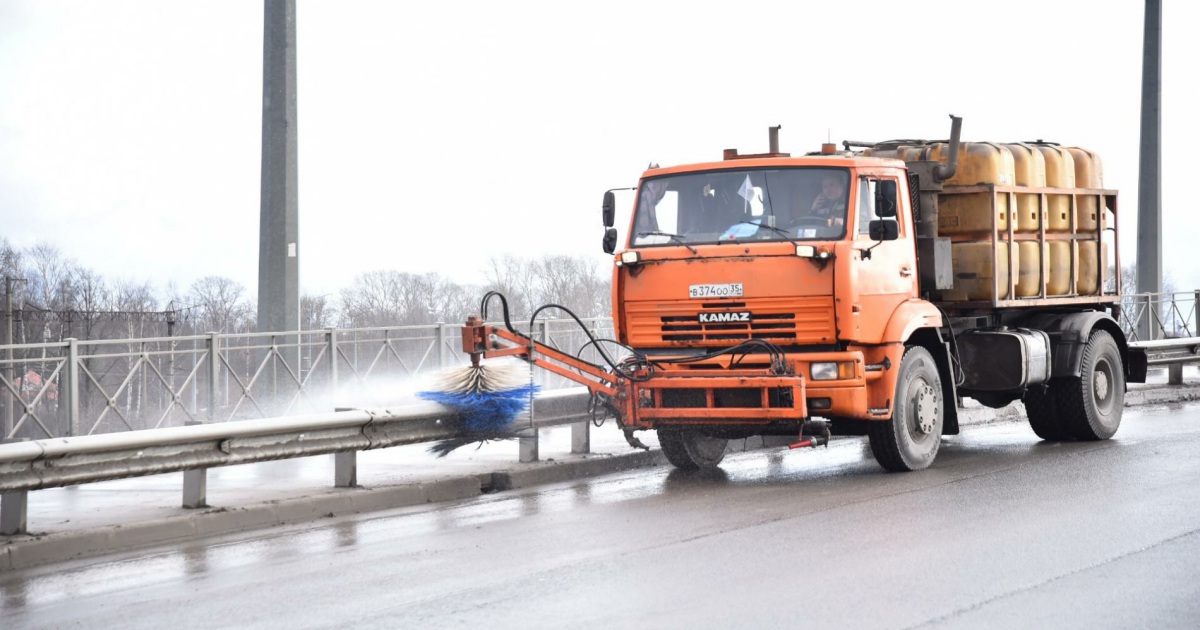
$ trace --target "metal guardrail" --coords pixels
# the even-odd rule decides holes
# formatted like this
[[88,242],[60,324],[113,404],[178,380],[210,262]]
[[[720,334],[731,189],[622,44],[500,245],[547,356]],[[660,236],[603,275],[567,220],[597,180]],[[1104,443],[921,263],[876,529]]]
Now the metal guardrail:
[[[445,407],[429,401],[396,408],[353,410],[229,423],[207,424],[100,435],[49,439],[0,444],[0,536],[26,532],[28,491],[183,471],[182,506],[186,509],[206,506],[206,474],[207,468],[335,453],[334,487],[353,487],[357,483],[357,452],[444,439],[455,436],[445,422],[451,416]],[[525,462],[530,440],[536,460],[537,429],[573,424],[573,453],[580,444],[575,437],[577,427],[586,435],[591,417],[588,409],[590,396],[583,387],[542,393],[534,400],[532,429],[521,439],[521,459]]]
[[[180,426],[194,422],[217,422],[318,413],[341,406],[387,406],[415,392],[418,377],[439,369],[467,362],[460,348],[461,324],[428,325],[274,333],[216,334],[176,337],[87,341],[68,339],[61,342],[0,346],[0,438],[39,439]],[[572,320],[538,320],[533,332],[536,338],[566,352],[579,352],[587,337]],[[612,323],[607,317],[583,320],[596,336],[612,336]],[[575,385],[556,375],[540,373],[537,377],[544,390]]]

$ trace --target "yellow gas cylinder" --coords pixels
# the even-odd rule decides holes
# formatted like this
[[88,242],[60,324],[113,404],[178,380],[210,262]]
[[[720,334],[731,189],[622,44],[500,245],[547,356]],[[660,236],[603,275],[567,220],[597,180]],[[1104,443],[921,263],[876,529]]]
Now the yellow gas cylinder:
[[1097,243],[1093,241],[1080,241],[1078,245],[1079,257],[1079,275],[1077,283],[1077,287],[1079,295],[1098,295],[1099,268],[1107,268],[1110,246],[1109,242],[1103,243],[1102,254],[1102,260],[1097,261]]
[[[993,296],[993,278],[998,278],[999,292],[998,299],[1008,298],[1009,274],[1009,248],[1007,243],[998,243],[997,260],[999,269],[993,270],[993,250],[991,241],[956,243],[952,245],[952,268],[954,276],[954,284],[953,289],[943,292],[943,299],[949,301],[968,301],[991,300]],[[1020,262],[1019,250],[1014,249],[1014,261]]]
[[[1033,241],[1020,241],[1018,245],[1018,259],[1019,263],[1015,291],[1017,297],[1027,297],[1036,296],[1041,293],[1041,276],[1043,256],[1039,256],[1038,242]],[[1042,252],[1047,263],[1050,259],[1048,244],[1043,244]]]
[[[1075,183],[1078,188],[1093,189],[1103,189],[1103,181],[1102,164],[1098,154],[1089,150],[1077,147],[1070,147],[1066,149],[1071,155],[1073,160],[1075,173]],[[1098,221],[1106,223],[1105,216],[1098,212],[1100,205],[1097,197],[1087,196],[1081,196],[1077,198],[1078,220],[1077,230],[1082,231],[1096,231]]]
[[1071,288],[1070,279],[1072,247],[1070,243],[1065,241],[1051,241],[1047,243],[1048,249],[1049,271],[1047,281],[1047,296],[1060,296],[1069,293]]
[[[1016,185],[1041,188],[1046,186],[1046,172],[1045,159],[1039,150],[1027,144],[1019,143],[1004,144],[1012,153],[1014,160]],[[1040,194],[1016,194],[1016,209],[1012,212],[1016,222],[1014,229],[1023,232],[1036,232],[1045,218],[1045,211],[1040,208]]]
[[[1075,169],[1072,156],[1070,152],[1057,145],[1046,143],[1038,142],[1033,144],[1042,154],[1045,162],[1046,172],[1046,183],[1047,187],[1066,188],[1075,188]],[[1070,230],[1070,217],[1071,199],[1065,195],[1048,195],[1047,231],[1056,232],[1065,232]]]
[[[1002,232],[1008,229],[1008,199],[1006,195],[998,195],[993,206],[991,193],[954,194],[952,187],[985,184],[1013,185],[1015,180],[1015,167],[1012,153],[1005,146],[984,142],[964,142],[960,144],[958,166],[954,176],[945,182],[947,188],[939,197],[939,213],[938,228],[940,234],[947,235],[977,232],[991,232],[993,228],[993,209],[996,228]],[[929,160],[945,162],[948,156],[948,144],[938,143],[930,147]]]

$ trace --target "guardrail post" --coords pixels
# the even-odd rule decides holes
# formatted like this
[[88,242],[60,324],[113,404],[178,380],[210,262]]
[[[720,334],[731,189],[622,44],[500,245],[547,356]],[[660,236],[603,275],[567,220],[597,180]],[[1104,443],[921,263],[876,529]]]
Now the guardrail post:
[[538,428],[531,428],[520,431],[519,444],[519,462],[524,463],[530,463],[538,461],[539,457]]
[[209,386],[208,417],[210,422],[218,422],[217,410],[219,397],[219,334],[215,332],[210,332],[206,341],[206,347],[209,359],[209,368],[208,373]]
[[571,453],[576,454],[583,454],[590,453],[590,428],[591,424],[589,420],[577,423],[571,425]]
[[1184,363],[1173,363],[1168,365],[1168,384],[1173,385],[1183,385],[1183,373]]
[[[189,509],[194,509],[208,507],[206,500],[207,476],[207,468],[199,468],[184,471],[184,479],[182,497],[182,507]],[[183,425],[191,426],[203,424],[197,421],[187,420]]]
[[[0,535],[9,536],[27,534],[28,495],[28,491],[18,491],[0,494]],[[0,444],[20,442],[27,440],[27,438],[17,438],[13,439],[0,439]]]
[[77,342],[76,338],[67,338],[67,371],[66,375],[67,395],[67,411],[69,436],[79,436],[80,413],[79,380],[79,358]]
[[357,451],[335,452],[335,487],[357,487]]

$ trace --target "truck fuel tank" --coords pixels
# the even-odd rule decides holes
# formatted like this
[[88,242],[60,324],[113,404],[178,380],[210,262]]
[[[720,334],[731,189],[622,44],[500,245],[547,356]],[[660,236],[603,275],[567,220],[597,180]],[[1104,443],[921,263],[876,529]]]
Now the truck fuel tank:
[[974,330],[958,335],[956,339],[961,367],[965,378],[960,388],[967,390],[990,391],[1019,391],[1029,386],[1047,382],[1050,378],[1051,363],[1049,337],[1044,331],[1016,328],[992,330]]

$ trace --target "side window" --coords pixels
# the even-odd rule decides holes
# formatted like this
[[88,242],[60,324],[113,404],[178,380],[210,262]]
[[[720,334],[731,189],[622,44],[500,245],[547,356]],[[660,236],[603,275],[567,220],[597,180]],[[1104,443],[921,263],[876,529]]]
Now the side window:
[[897,214],[899,210],[897,181],[893,179],[874,179],[863,176],[860,180],[857,221],[857,232],[860,236],[869,234],[870,221],[877,220],[898,221]]
[[877,180],[869,179],[861,176],[860,181],[858,198],[857,227],[858,234],[863,235],[869,234],[869,225],[870,221],[876,218],[874,207],[875,193],[877,185]]

